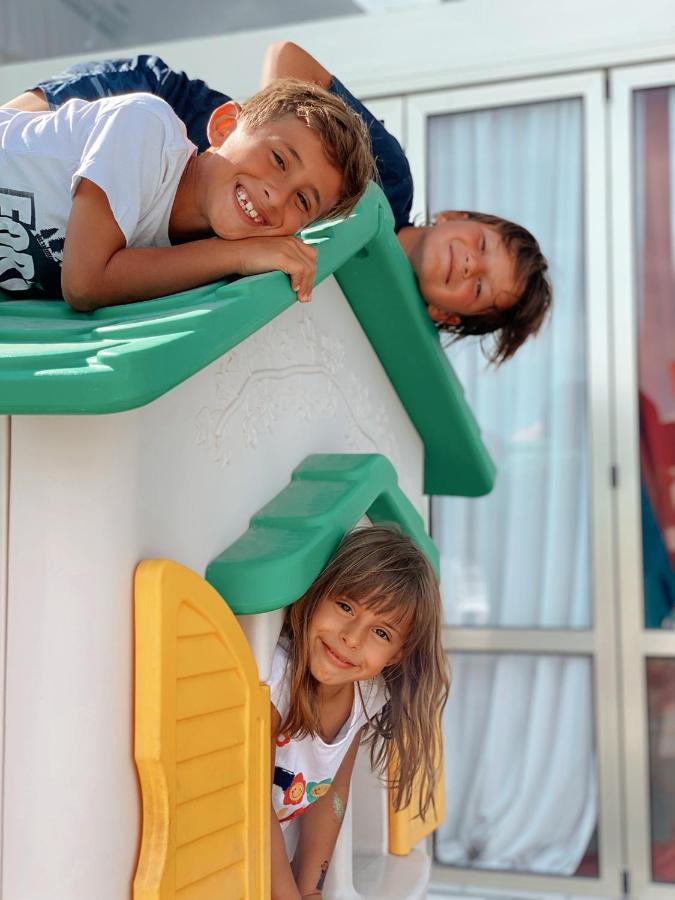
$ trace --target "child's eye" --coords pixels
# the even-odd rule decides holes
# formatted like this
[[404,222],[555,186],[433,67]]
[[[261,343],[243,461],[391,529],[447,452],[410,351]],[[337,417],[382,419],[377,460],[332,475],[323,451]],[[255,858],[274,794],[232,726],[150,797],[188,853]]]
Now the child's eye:
[[337,604],[339,608],[346,612],[351,613],[351,608],[349,604],[343,601],[336,601]]
[[297,194],[299,195],[297,195],[304,210],[304,211],[308,212],[309,210],[309,203],[307,199],[304,194],[300,193]]
[[282,156],[275,151],[273,151],[273,155],[276,163],[283,172],[286,168],[285,162]]
[[479,245],[481,253],[482,252],[484,252],[486,248],[486,240],[484,235],[483,235],[480,241],[480,245]]
[[477,300],[480,296],[482,291],[482,282],[479,278],[476,283],[476,287],[475,291]]
[[384,629],[380,628],[375,628],[375,632],[378,636],[379,637],[387,641],[390,641],[390,638],[388,634]]

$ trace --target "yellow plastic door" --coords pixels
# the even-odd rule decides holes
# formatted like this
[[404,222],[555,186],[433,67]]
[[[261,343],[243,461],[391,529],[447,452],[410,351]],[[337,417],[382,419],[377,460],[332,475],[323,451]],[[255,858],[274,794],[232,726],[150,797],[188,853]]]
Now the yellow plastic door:
[[212,900],[216,898],[259,900],[269,897],[269,690],[260,684],[256,664],[239,624],[219,594],[196,573],[171,561],[151,560],[140,563],[135,576],[135,756],[141,787],[143,816],[140,855],[134,882],[134,900]]
[[[445,816],[445,786],[441,752],[440,764],[441,768],[439,779],[434,793],[435,807],[435,815],[433,808],[429,809],[425,821],[417,816],[418,804],[418,792],[414,786],[411,804],[399,811],[395,810],[392,801],[392,791],[389,795],[389,813],[388,818],[389,852],[398,855],[407,855],[423,839],[433,832],[441,823]],[[442,742],[438,746],[442,749]]]

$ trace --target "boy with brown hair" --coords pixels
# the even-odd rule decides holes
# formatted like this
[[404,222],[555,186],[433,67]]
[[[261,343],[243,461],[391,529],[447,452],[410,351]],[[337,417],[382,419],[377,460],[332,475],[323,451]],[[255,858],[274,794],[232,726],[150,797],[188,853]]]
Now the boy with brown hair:
[[269,45],[263,67],[262,84],[273,83],[275,78],[292,76],[312,81],[332,91],[360,114],[368,124],[381,183],[394,212],[397,237],[411,264],[429,315],[439,329],[457,337],[492,335],[492,345],[486,357],[497,365],[511,358],[528,337],[536,334],[546,318],[552,302],[552,286],[547,276],[548,264],[535,237],[524,227],[497,216],[475,212],[447,210],[437,213],[431,223],[419,226],[410,221],[413,192],[413,180],[405,154],[396,140],[370,112],[343,84],[304,49],[288,40]]
[[235,273],[250,274],[279,269],[287,273],[300,300],[310,299],[317,253],[293,235],[315,219],[347,214],[363,193],[374,171],[369,141],[364,122],[341,101],[317,85],[286,78],[269,85],[240,106],[229,99],[212,111],[207,124],[208,149],[198,156],[180,120],[164,100],[151,94],[126,95],[89,102],[73,99],[52,113],[0,108],[0,288],[11,295],[49,298],[62,295],[78,311],[135,301],[183,290]]
[[[392,208],[398,240],[410,261],[429,314],[439,329],[458,338],[471,335],[493,338],[486,355],[496,365],[512,357],[529,336],[536,334],[547,316],[552,300],[552,288],[547,274],[548,264],[535,237],[526,228],[500,217],[464,211],[440,211],[430,223],[418,227],[410,221],[413,192],[412,175],[402,147],[384,126],[341,82],[304,49],[289,41],[280,41],[269,45],[263,67],[263,84],[273,83],[275,79],[292,76],[316,83],[347,104],[363,118],[369,130],[380,183]],[[142,56],[83,63],[42,82],[10,102],[18,107],[29,109],[54,108],[72,96],[88,98],[134,90],[147,90],[165,97],[185,124],[196,143],[211,110],[227,97],[202,81],[173,70],[158,56]]]

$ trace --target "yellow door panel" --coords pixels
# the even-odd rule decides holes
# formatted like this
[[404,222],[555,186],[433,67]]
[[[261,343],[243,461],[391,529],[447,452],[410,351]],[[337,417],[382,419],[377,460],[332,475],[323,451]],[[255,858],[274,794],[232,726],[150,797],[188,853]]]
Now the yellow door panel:
[[419,794],[416,785],[413,790],[412,803],[407,807],[395,812],[390,791],[388,824],[389,840],[389,852],[398,855],[407,855],[422,840],[434,831],[441,823],[445,816],[445,786],[441,752],[441,768],[439,780],[434,795],[436,813],[430,808],[424,821],[417,815]]
[[134,883],[134,900],[208,900],[219,896],[233,899],[260,900],[269,896],[269,690],[260,685],[255,661],[238,622],[218,593],[194,572],[170,561],[153,560],[140,563],[135,577],[136,663],[135,757],[141,785],[143,821],[140,855]]

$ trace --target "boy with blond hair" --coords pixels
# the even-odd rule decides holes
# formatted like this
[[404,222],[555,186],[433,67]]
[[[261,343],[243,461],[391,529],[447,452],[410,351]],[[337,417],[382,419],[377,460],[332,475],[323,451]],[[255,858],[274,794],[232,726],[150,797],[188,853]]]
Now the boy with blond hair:
[[[428,313],[439,329],[457,338],[471,335],[489,339],[485,347],[487,358],[498,364],[512,357],[529,336],[536,334],[545,320],[552,303],[552,288],[547,274],[548,264],[535,237],[528,230],[501,217],[465,211],[442,211],[422,226],[410,222],[413,188],[412,173],[402,148],[385,127],[349,90],[308,52],[290,41],[277,41],[268,47],[263,68],[264,85],[282,77],[293,77],[317,83],[359,113],[368,126],[381,185],[392,208],[398,239],[412,266]],[[93,99],[101,95],[143,89],[167,98],[197,144],[210,111],[228,96],[172,68],[156,55],[142,55],[132,58],[95,61],[78,65],[42,82],[10,102],[23,109],[53,109],[72,96]]]
[[75,98],[51,113],[0,108],[0,288],[11,296],[51,298],[62,295],[73,308],[84,311],[184,290],[234,273],[251,274],[278,269],[287,273],[300,300],[310,299],[317,253],[292,235],[316,219],[343,215],[351,210],[364,191],[374,170],[367,130],[358,115],[318,85],[285,78],[268,86],[240,106],[228,99],[211,112],[207,127],[208,148],[199,155],[183,124],[163,98],[145,93],[105,98],[91,103]]

